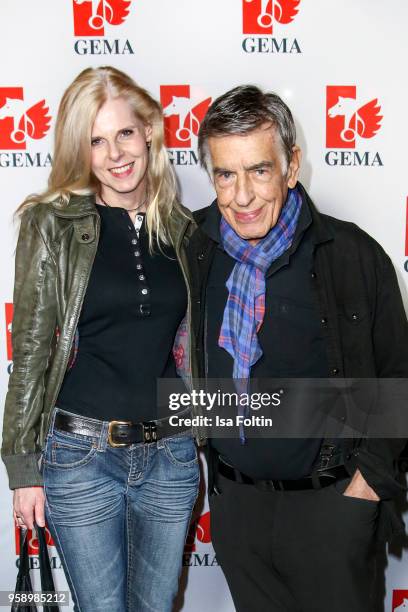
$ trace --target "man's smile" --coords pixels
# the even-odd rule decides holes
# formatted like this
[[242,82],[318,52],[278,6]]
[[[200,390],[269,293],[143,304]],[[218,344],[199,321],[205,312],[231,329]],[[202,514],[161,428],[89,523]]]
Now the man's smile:
[[263,207],[261,207],[257,209],[252,211],[246,212],[239,212],[235,210],[233,212],[235,217],[238,222],[243,223],[250,223],[256,220],[260,215],[262,213]]

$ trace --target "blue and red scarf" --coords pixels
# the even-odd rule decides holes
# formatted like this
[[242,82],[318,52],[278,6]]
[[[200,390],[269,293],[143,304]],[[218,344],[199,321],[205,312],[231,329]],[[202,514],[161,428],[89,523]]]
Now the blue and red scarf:
[[262,350],[258,340],[257,334],[263,322],[265,311],[265,275],[271,264],[287,250],[292,244],[300,212],[302,201],[298,189],[289,189],[286,201],[276,224],[263,239],[254,246],[238,235],[222,216],[220,225],[221,243],[225,251],[237,261],[226,284],[229,294],[225,308],[219,337],[218,345],[226,350],[233,358],[233,379],[240,379],[247,389],[251,367],[262,357]]

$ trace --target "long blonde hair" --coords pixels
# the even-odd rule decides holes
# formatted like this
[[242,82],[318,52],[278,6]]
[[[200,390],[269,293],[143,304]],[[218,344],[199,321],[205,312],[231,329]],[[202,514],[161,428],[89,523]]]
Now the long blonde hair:
[[170,215],[174,214],[185,215],[178,201],[175,177],[164,144],[163,114],[160,104],[144,89],[138,85],[126,74],[111,66],[95,68],[88,68],[82,71],[65,91],[60,104],[56,121],[53,165],[48,181],[48,187],[45,192],[28,196],[16,211],[21,214],[26,208],[42,202],[50,202],[57,199],[68,206],[71,195],[90,195],[98,192],[99,185],[91,170],[91,131],[98,111],[108,98],[123,98],[128,101],[134,113],[144,124],[152,126],[152,136],[147,173],[149,200],[146,217],[150,249],[155,239],[157,243],[170,244],[168,232]]

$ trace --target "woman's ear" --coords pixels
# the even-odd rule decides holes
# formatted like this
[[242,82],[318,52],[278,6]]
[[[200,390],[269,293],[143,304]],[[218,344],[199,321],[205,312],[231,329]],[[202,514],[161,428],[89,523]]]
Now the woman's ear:
[[146,124],[145,127],[145,136],[146,142],[148,142],[150,143],[152,139],[152,127],[150,124]]

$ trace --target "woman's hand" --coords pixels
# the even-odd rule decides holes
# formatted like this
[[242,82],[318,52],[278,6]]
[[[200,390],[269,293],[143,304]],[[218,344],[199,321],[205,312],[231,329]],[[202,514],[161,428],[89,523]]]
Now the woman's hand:
[[45,518],[44,511],[45,497],[43,487],[34,486],[36,487],[30,487],[18,488],[14,490],[13,501],[13,515],[16,526],[23,527],[30,529],[34,529],[34,520],[38,526],[45,526]]

